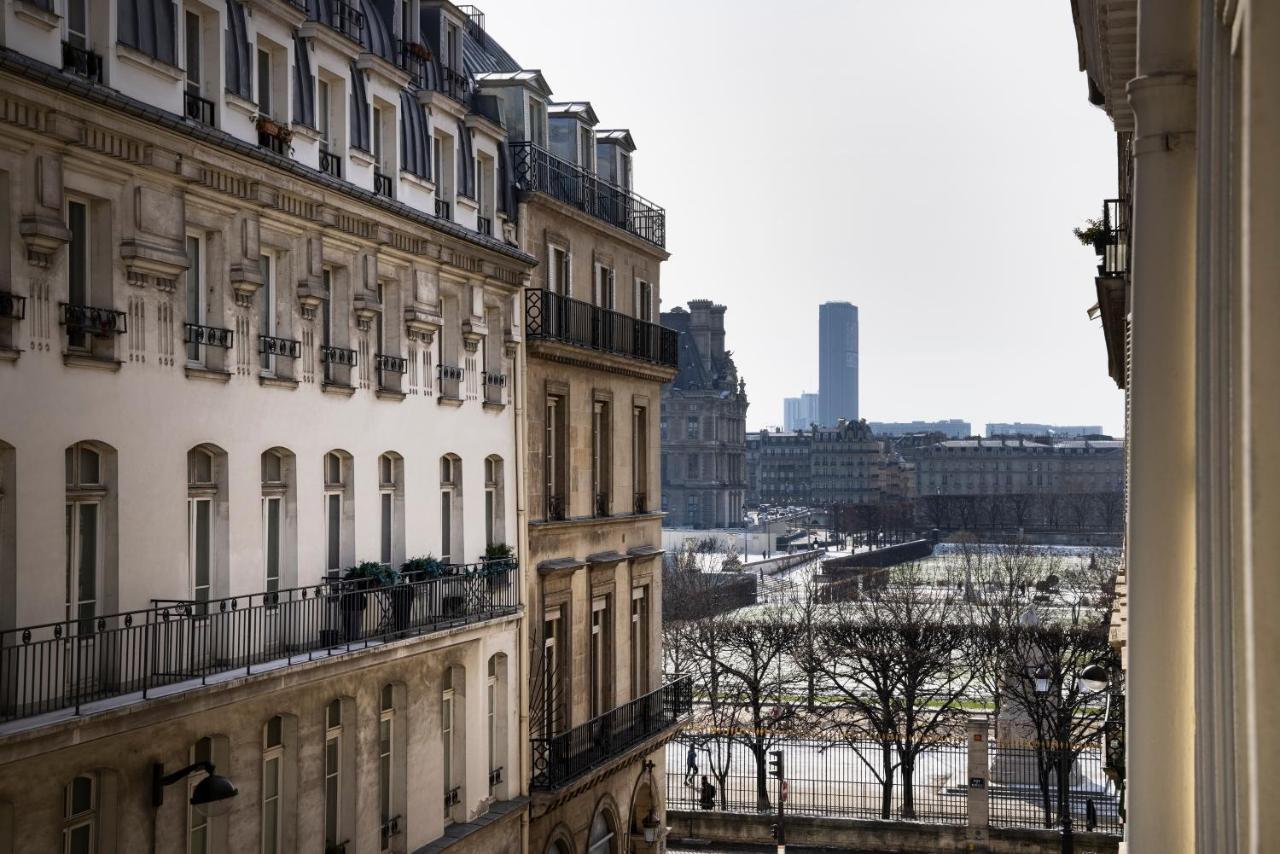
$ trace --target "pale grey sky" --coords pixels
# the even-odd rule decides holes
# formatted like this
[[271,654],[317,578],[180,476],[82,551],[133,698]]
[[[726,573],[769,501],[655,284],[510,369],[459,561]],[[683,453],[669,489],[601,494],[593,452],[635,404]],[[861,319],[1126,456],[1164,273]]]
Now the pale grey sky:
[[1103,113],[1088,104],[1066,0],[896,0],[811,0],[805,4],[660,0],[483,0],[489,30],[523,65],[542,69],[558,100],[590,99],[605,127],[629,127],[636,139],[635,188],[667,210],[669,260],[661,275],[664,311],[698,297],[727,304],[728,342],[748,386],[750,428],[782,423],[782,397],[817,388],[817,305],[825,300],[849,300],[860,307],[860,413],[869,420],[967,418],[979,430],[988,420],[1099,424],[1118,435],[1123,429],[1123,397],[1107,375],[1103,334],[1085,312],[1094,301],[1094,258],[1070,233],[1115,193],[1115,138]]

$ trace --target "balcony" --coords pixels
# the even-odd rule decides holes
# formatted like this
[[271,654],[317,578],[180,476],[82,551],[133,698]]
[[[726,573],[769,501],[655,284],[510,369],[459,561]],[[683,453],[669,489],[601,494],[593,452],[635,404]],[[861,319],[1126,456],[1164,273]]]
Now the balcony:
[[649,512],[648,508],[647,493],[641,491],[633,493],[633,513],[637,515],[643,515]]
[[374,358],[375,362],[375,368],[380,372],[387,372],[401,374],[407,372],[407,359],[397,356],[382,354],[376,354]]
[[682,676],[652,692],[611,710],[579,726],[554,736],[531,739],[533,766],[532,789],[545,791],[558,789],[645,743],[671,731],[689,718],[692,708],[692,679],[688,676]]
[[471,82],[466,73],[443,65],[440,69],[440,75],[437,81],[436,90],[452,98],[468,105],[471,92]]
[[594,494],[594,502],[593,506],[594,516],[598,518],[606,518],[611,516],[611,499],[610,494],[606,491],[599,491]]
[[100,55],[84,48],[77,47],[63,40],[62,45],[62,65],[63,69],[84,78],[98,83],[102,83],[103,61]]
[[24,319],[25,315],[26,296],[0,291],[0,319],[19,320]]
[[353,41],[360,42],[362,31],[365,25],[364,13],[357,8],[358,3],[354,3],[349,0],[318,0],[317,11],[317,19],[334,29]]
[[369,587],[366,582],[323,582],[310,586],[203,601],[153,600],[149,608],[88,619],[49,623],[0,632],[0,723],[65,710],[81,714],[84,705],[127,695],[143,700],[156,688],[186,683],[191,690],[224,673],[252,673],[363,650],[388,640],[425,635],[516,613],[520,605],[517,561],[508,561],[452,566],[440,577],[405,579],[386,587]]
[[452,206],[450,202],[437,198],[434,203],[435,207],[435,217],[447,220],[452,220]]
[[301,352],[301,343],[296,340],[259,335],[259,353],[264,355],[281,356],[291,359],[297,359]]
[[184,323],[185,343],[192,347],[205,346],[212,346],[229,349],[233,346],[234,334],[232,330],[189,323]]
[[564,521],[566,518],[566,502],[563,495],[551,495],[547,497],[545,517],[547,521]]
[[389,198],[394,198],[392,178],[378,170],[374,171],[374,190],[376,194]]
[[462,367],[448,365],[443,363],[438,366],[439,394],[441,399],[451,401],[461,401],[461,386],[465,371]]
[[482,377],[482,383],[484,390],[484,403],[503,405],[503,391],[507,384],[507,375],[494,372],[483,372]]
[[489,236],[493,235],[492,219],[484,216],[477,216],[477,231],[482,234]]
[[644,361],[671,368],[678,367],[678,332],[670,329],[546,290],[526,290],[526,327],[529,338],[556,341]]
[[342,179],[342,159],[341,155],[322,149],[319,151],[319,164],[322,171],[338,179]]
[[106,337],[123,334],[127,331],[127,320],[124,312],[111,309],[63,303],[59,303],[60,311],[60,322],[72,335],[88,335],[94,337]]
[[339,365],[351,368],[355,367],[357,363],[357,355],[356,350],[331,346],[320,346],[321,362],[328,365]]
[[213,101],[202,97],[197,93],[190,91],[184,91],[184,114],[189,118],[197,122],[211,127],[214,126],[215,106]]
[[516,188],[522,191],[543,193],[660,247],[665,247],[665,211],[642,197],[607,181],[529,142],[517,142],[510,145]]
[[1128,213],[1129,209],[1127,199],[1109,199],[1104,202],[1102,225],[1102,232],[1094,242],[1094,247],[1101,261],[1098,267],[1098,275],[1104,277],[1122,276],[1128,272],[1129,234]]
[[427,88],[430,84],[430,77],[429,70],[431,58],[430,49],[422,43],[398,38],[395,40],[397,64],[408,73],[412,84],[418,88]]

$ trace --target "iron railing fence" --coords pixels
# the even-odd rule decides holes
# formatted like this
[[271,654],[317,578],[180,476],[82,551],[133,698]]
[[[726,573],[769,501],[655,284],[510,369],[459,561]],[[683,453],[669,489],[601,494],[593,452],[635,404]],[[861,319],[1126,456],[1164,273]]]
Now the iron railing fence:
[[101,55],[87,49],[79,47],[63,40],[62,45],[62,69],[101,84],[104,64]]
[[[1042,751],[1033,745],[1003,746],[993,741],[989,747],[991,773],[990,800],[990,825],[1002,827],[1033,827],[1061,829],[1062,815],[1056,760],[1059,754],[1051,748]],[[1073,828],[1078,831],[1093,831],[1116,834],[1121,833],[1119,793],[1104,771],[1101,746],[1073,747],[1074,755],[1069,773],[1068,793]]]
[[526,290],[526,329],[530,337],[560,341],[671,367],[678,367],[678,333],[674,330],[547,290]]
[[375,168],[374,175],[374,188],[375,194],[390,198],[394,197],[392,178]]
[[625,752],[636,745],[675,726],[690,716],[692,708],[692,681],[690,676],[680,676],[649,693],[617,707],[583,724],[556,735],[531,739],[533,764],[532,788],[545,790],[558,788]]
[[319,153],[319,164],[322,171],[338,179],[342,179],[342,159],[341,155],[327,150],[321,149]]
[[1096,248],[1102,261],[1098,268],[1100,276],[1121,276],[1127,273],[1129,268],[1129,207],[1127,199],[1108,199],[1104,201],[1103,218],[1103,228],[1104,232],[1101,243]]
[[[870,742],[856,744],[833,738],[790,737],[776,740],[767,750],[782,750],[789,791],[785,811],[792,815],[870,819],[902,819],[945,824],[963,824],[968,816],[966,795],[968,752],[965,742],[944,742],[929,746],[916,760],[911,789],[912,811],[906,809],[906,788],[899,769],[895,768],[884,783],[877,775],[882,758],[880,745]],[[712,809],[743,813],[776,811],[777,781],[767,775],[768,753],[760,758],[761,768],[757,769],[756,759],[748,745],[725,734],[703,734],[687,731],[667,748],[667,798],[669,808],[692,810],[704,808],[701,795],[701,778],[704,773],[717,789]],[[698,752],[698,771],[691,784],[687,783],[687,749],[692,742]],[[898,762],[894,752],[890,762]]]
[[233,330],[190,323],[184,323],[185,343],[196,346],[205,345],[229,349],[233,346],[234,336]]
[[0,723],[66,709],[80,710],[84,704],[138,692],[143,699],[154,688],[240,671],[249,674],[259,665],[277,666],[360,650],[374,642],[429,633],[517,612],[520,604],[518,562],[509,560],[447,566],[438,577],[404,577],[396,584],[380,588],[363,581],[322,581],[314,585],[207,600],[152,600],[151,607],[115,614],[29,626],[0,632]]
[[301,341],[264,335],[259,335],[259,353],[267,355],[281,356],[292,359],[299,359],[301,352]]
[[0,319],[20,320],[25,318],[26,297],[22,295],[0,291]]
[[665,210],[629,190],[614,184],[529,142],[510,142],[516,188],[523,191],[541,192],[658,246],[665,247]]
[[184,114],[196,122],[210,126],[214,126],[215,105],[212,100],[202,97],[198,93],[190,91],[184,91]]

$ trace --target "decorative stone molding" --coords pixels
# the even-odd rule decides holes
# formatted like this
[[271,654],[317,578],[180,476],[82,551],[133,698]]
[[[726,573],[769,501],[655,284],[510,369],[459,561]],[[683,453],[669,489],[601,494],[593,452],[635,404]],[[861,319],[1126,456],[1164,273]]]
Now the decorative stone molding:
[[13,7],[14,16],[51,31],[57,28],[60,22],[60,17],[57,13],[43,9],[28,0],[15,0]]
[[184,238],[185,206],[181,193],[168,192],[140,184],[134,190],[132,201],[133,208],[132,231],[121,241],[120,256],[125,261],[127,282],[136,286],[153,285],[162,291],[169,292],[176,288],[177,280],[189,267]]
[[257,215],[245,214],[238,218],[237,238],[233,244],[233,249],[240,250],[233,256],[229,266],[229,279],[232,285],[236,304],[243,307],[250,307],[258,291],[263,284],[263,278],[260,259],[260,227]]
[[358,328],[363,331],[368,331],[374,318],[383,311],[383,305],[375,297],[366,292],[358,295],[353,300],[353,306],[357,321]]
[[406,337],[410,340],[421,341],[428,345],[432,344],[434,336],[442,326],[443,320],[438,311],[433,307],[416,304],[405,309]]
[[26,246],[28,263],[38,268],[46,268],[51,264],[53,256],[59,248],[70,241],[70,234],[62,216],[63,196],[62,165],[60,158],[53,155],[43,155],[35,158],[33,211],[19,219],[19,232]]

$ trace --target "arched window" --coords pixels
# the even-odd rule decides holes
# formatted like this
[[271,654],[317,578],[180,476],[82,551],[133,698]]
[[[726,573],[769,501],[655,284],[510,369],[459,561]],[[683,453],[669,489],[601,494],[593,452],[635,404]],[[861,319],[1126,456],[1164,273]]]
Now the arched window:
[[286,449],[277,447],[265,451],[261,456],[261,499],[263,574],[264,590],[269,593],[297,585],[296,496],[295,457]]
[[401,834],[406,806],[407,769],[406,765],[407,747],[406,729],[403,723],[402,710],[407,706],[405,686],[398,684],[385,684],[381,690],[379,728],[379,803],[381,826],[380,851],[391,851],[394,839]]
[[504,496],[504,471],[502,458],[496,455],[491,455],[485,459],[485,515],[486,547],[506,543],[505,529]]
[[606,806],[598,810],[591,824],[588,841],[588,854],[613,854],[617,851],[616,834],[616,824],[611,810]]
[[296,757],[297,719],[290,715],[277,715],[268,720],[263,728],[262,739],[261,836],[261,854],[282,854],[296,848]]
[[65,450],[66,514],[65,619],[76,624],[77,634],[93,632],[95,616],[112,611],[114,596],[109,595],[108,584],[114,577],[114,554],[115,496],[112,487],[114,479],[114,451],[97,442],[77,442]]
[[404,502],[403,461],[399,454],[388,452],[379,456],[379,461],[380,562],[398,567],[404,560]]
[[354,520],[352,458],[345,451],[333,450],[324,456],[324,491],[325,573],[332,577],[338,576],[343,567],[354,563],[354,547],[353,528]]
[[454,454],[447,454],[440,459],[441,562],[447,563],[464,563],[462,521],[462,460]]

